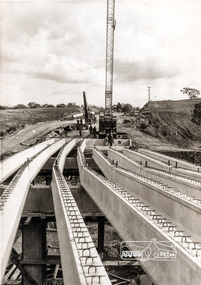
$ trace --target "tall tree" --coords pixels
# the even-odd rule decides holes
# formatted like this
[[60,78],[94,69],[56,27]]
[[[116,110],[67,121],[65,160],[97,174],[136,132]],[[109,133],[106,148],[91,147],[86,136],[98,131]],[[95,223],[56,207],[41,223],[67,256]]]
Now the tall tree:
[[27,104],[28,108],[40,108],[40,104],[39,104],[35,102],[30,102]]

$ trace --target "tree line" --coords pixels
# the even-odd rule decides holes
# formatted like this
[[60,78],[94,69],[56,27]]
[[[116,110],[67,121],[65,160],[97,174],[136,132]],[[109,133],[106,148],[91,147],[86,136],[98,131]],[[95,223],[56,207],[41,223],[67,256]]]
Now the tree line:
[[[14,106],[9,107],[7,106],[0,105],[0,110],[9,109],[24,109],[43,108],[79,108],[79,107],[76,103],[72,102],[70,102],[67,104],[61,103],[56,105],[50,104],[41,104],[34,102],[29,102],[27,105],[23,104],[18,104]],[[125,114],[130,115],[134,115],[135,113],[140,111],[140,108],[138,107],[133,107],[131,104],[127,103],[121,103],[119,102],[111,107],[114,112],[122,112]],[[103,111],[105,109],[102,107],[100,108],[96,106],[91,107],[93,108],[94,107],[98,109]]]
[[41,104],[34,102],[30,102],[26,105],[24,104],[18,104],[14,106],[9,107],[7,106],[0,105],[0,110],[7,109],[26,109],[30,108],[28,109],[37,108],[58,108],[75,107],[80,107],[75,104],[77,103],[71,102],[67,104],[61,103],[56,105],[50,104]]
[[112,108],[114,111],[119,112],[123,112],[124,114],[133,115],[135,113],[140,111],[140,108],[138,107],[133,107],[131,104],[127,103],[126,104],[118,102],[117,105],[113,105]]

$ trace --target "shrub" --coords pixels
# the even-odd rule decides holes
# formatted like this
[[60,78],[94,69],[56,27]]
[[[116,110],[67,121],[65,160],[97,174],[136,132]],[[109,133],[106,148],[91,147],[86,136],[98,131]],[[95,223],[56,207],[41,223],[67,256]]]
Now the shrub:
[[145,123],[141,123],[140,126],[140,130],[143,131],[147,128],[147,125]]

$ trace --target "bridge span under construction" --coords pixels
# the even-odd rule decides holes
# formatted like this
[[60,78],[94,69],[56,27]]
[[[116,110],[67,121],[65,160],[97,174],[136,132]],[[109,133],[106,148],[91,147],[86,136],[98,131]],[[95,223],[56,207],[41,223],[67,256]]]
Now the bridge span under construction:
[[[151,254],[151,248],[146,252],[146,258],[138,259],[134,256],[155,285],[178,284],[199,284],[201,277],[201,230],[199,226],[201,215],[201,169],[195,165],[148,150],[142,149],[135,151],[131,149],[131,143],[129,139],[114,139],[114,146],[107,146],[104,139],[51,139],[30,148],[6,159],[1,162],[1,175],[0,218],[1,238],[0,260],[1,266],[1,284],[8,284],[9,262],[19,273],[19,281],[23,284],[47,284],[47,264],[62,264],[63,284],[115,284],[109,277],[99,254],[104,248],[104,224],[105,218],[116,230],[128,249],[121,251],[119,259],[130,258],[129,242],[134,242],[156,241],[171,244],[171,254],[166,250],[163,260],[156,253],[152,261]],[[48,222],[56,222],[60,252],[60,256],[51,256],[47,254],[46,232]],[[85,217],[96,216],[99,221],[99,235],[97,248],[85,224]],[[18,228],[22,228],[22,252],[17,252],[14,245]],[[45,176],[45,183],[36,182],[38,176]]]

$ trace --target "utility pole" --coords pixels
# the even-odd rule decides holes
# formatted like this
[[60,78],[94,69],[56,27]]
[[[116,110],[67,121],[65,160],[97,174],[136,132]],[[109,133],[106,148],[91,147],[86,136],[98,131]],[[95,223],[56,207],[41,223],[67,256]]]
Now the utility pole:
[[151,98],[150,100],[151,96],[151,87],[147,87],[148,89],[148,102],[150,102]]

